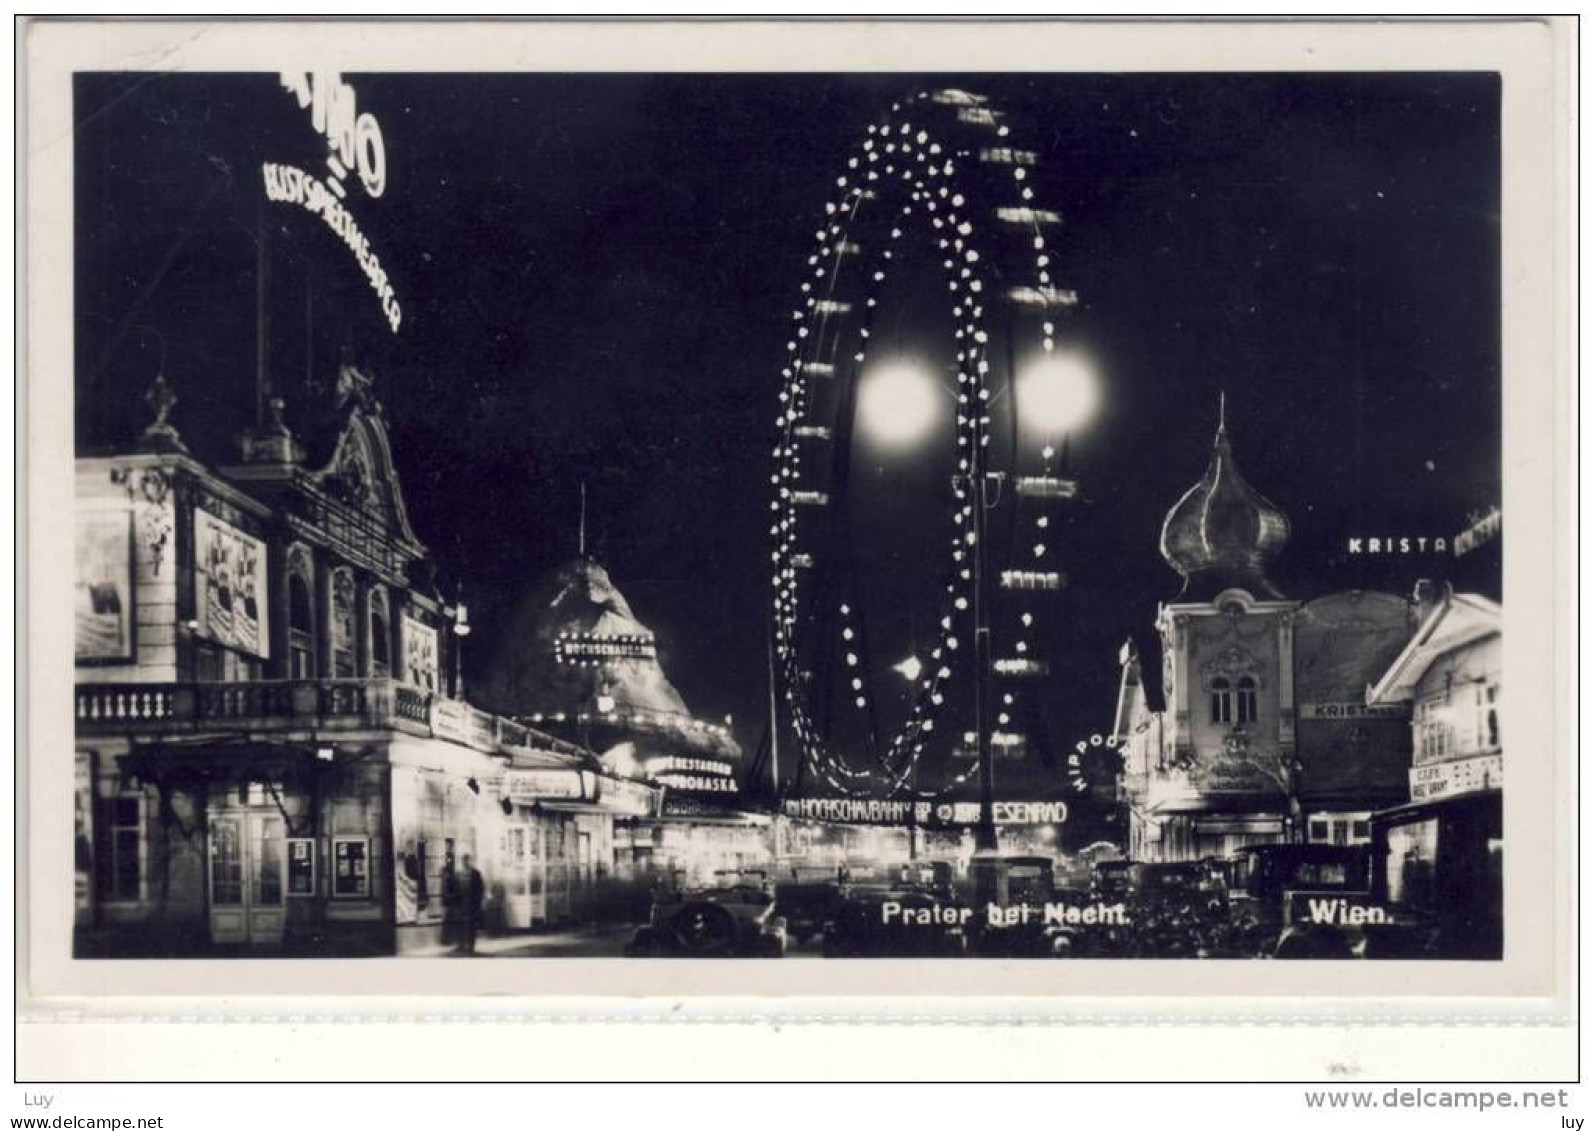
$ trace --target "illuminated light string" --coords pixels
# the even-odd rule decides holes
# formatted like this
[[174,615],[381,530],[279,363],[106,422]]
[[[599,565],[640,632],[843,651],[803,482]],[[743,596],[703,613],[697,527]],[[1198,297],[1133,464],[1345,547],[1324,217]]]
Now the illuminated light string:
[[[822,738],[807,701],[796,632],[806,586],[801,574],[812,571],[818,555],[800,548],[805,522],[799,506],[818,516],[833,502],[825,491],[804,487],[803,441],[828,441],[831,431],[811,418],[817,389],[836,374],[845,318],[861,306],[838,295],[845,269],[861,259],[862,249],[853,234],[863,208],[895,191],[889,238],[866,269],[862,311],[874,310],[906,223],[919,218],[942,256],[958,350],[957,467],[968,474],[974,449],[987,447],[990,439],[984,304],[989,296],[983,251],[976,246],[970,210],[957,176],[973,160],[968,150],[952,150],[927,128],[895,117],[903,108],[897,102],[884,122],[870,125],[834,182],[841,199],[826,202],[791,322],[795,326],[786,346],[771,486],[774,643],[786,701],[806,764],[830,785],[849,793],[854,785],[900,791],[912,775],[934,725],[959,646],[958,621],[969,609],[972,502],[966,489],[956,490],[952,566],[939,639],[929,652],[931,676],[916,681],[910,713],[875,769],[852,766]],[[1051,291],[1050,258],[1041,224],[1057,217],[1035,208],[1026,168],[1034,155],[1005,148],[980,147],[979,159],[1006,165],[1021,204],[998,203],[992,211],[998,223],[1027,225],[1037,292]],[[842,646],[853,706],[862,711],[869,704],[856,649],[850,647],[844,610]],[[993,111],[957,118],[994,129],[1004,139],[1010,130]],[[919,93],[916,100],[947,106],[966,105],[950,97],[981,98],[959,92]],[[860,368],[868,356],[869,330],[862,325],[850,364]],[[938,791],[914,791],[925,797],[941,795],[966,781],[973,769],[957,774]],[[1053,351],[1055,324],[1049,317],[1041,326],[1042,349]],[[1032,550],[1037,560],[1048,552],[1042,537]],[[1034,628],[1028,608],[1020,618],[1026,631]]]
[[[815,308],[820,312],[826,314],[847,308],[847,304],[841,304],[832,299],[822,300],[815,300],[810,297],[808,304],[811,308]],[[870,776],[867,771],[854,771],[850,768],[842,766],[833,759],[827,757],[823,761],[827,764],[822,767],[827,771],[833,766],[849,777],[866,777]],[[832,238],[837,235],[836,226],[832,225],[829,230],[822,230],[816,233],[816,239],[821,240]],[[919,199],[926,191],[923,182],[919,181],[915,186],[914,199]],[[837,240],[835,247],[839,255],[840,251],[849,246],[853,246],[849,240]],[[914,743],[913,752],[915,760],[922,751],[922,741]],[[884,279],[884,272],[877,268],[874,277],[876,284]],[[978,257],[977,252],[970,249],[967,254],[968,260],[975,261]],[[893,745],[893,751],[899,751],[902,746],[901,735]],[[831,772],[826,772],[822,775],[835,784],[835,777]],[[960,522],[966,518],[968,513],[966,509],[957,516]],[[905,205],[902,210],[906,214],[911,214],[912,210],[911,205]],[[949,220],[956,226],[960,222],[954,214]],[[886,143],[887,152],[893,151],[896,147],[891,143]],[[923,143],[927,136],[922,131],[917,138]],[[892,235],[895,239],[901,234],[899,229],[893,229]],[[927,721],[920,724],[923,730],[928,730],[930,725]],[[854,158],[848,164],[853,167],[857,167],[858,159]],[[862,193],[855,193],[855,202],[861,202]],[[783,524],[789,532],[794,523],[788,522]],[[937,694],[932,694],[932,700],[938,702],[941,697]],[[860,697],[857,702],[860,707],[864,705],[866,701]],[[945,265],[949,270],[953,267],[953,263],[949,260]],[[962,276],[966,278],[972,273],[964,269]],[[977,337],[983,342],[984,334],[978,332]],[[795,415],[787,418],[786,424],[790,424]],[[854,689],[858,688],[858,680],[854,678]],[[889,250],[884,253],[884,258],[890,258]],[[964,331],[958,330],[958,336],[962,338]],[[966,235],[970,229],[964,226],[963,231]],[[790,477],[791,473],[789,468],[786,472],[786,477]],[[792,399],[783,394],[783,401]],[[902,148],[911,151],[912,147],[909,145]],[[919,160],[923,160],[923,153],[917,155]],[[959,780],[965,779],[967,775],[959,775]],[[802,318],[801,312],[797,312],[795,317]],[[872,295],[869,304],[873,306],[874,302]],[[800,386],[797,390],[799,394],[804,391]],[[891,172],[891,166],[887,165],[887,173]],[[827,211],[835,211],[833,204]],[[788,409],[796,408],[796,405],[788,405]],[[803,284],[805,290],[810,289],[807,284]],[[946,241],[942,240],[942,246],[945,247]],[[930,208],[935,208],[932,200]],[[966,602],[960,601],[960,604],[966,605]],[[958,247],[961,251],[961,240]],[[860,352],[859,361],[863,357]],[[779,532],[778,526],[774,534]],[[791,548],[788,541],[787,549]],[[982,422],[988,424],[988,419]],[[805,333],[798,336],[805,337]],[[944,189],[941,195],[945,195]],[[777,455],[782,454],[777,451]],[[909,766],[911,770],[911,761]]]
[[[788,700],[793,703],[799,724],[798,729],[812,763],[816,763],[822,775],[833,784],[839,784],[836,780],[836,773],[854,780],[877,781],[877,777],[872,771],[856,769],[846,765],[826,751],[812,732],[812,727],[804,724],[809,721],[802,717],[803,713],[794,696],[788,694]],[[930,189],[922,179],[915,178],[905,170],[901,175],[902,179],[914,183],[910,199],[918,200],[930,196]],[[923,699],[923,695],[910,721],[909,734],[915,722],[921,732],[928,730],[931,724],[921,719]],[[886,278],[885,262],[876,263],[871,279],[877,288]],[[886,762],[892,757],[900,754],[904,747],[902,734],[892,744]],[[827,312],[838,305],[834,299],[827,300],[816,300],[810,297],[808,303],[815,306],[821,301],[826,304],[819,309]],[[850,624],[842,628],[844,646],[850,643],[854,632]],[[864,153],[877,159],[878,148],[871,142],[866,141]],[[862,678],[854,674],[850,679],[853,692],[861,692]],[[857,663],[856,652],[849,649],[846,653],[850,669],[856,669]],[[855,706],[863,710],[867,705],[867,699],[859,693],[854,700]],[[889,153],[895,152],[899,147],[896,142],[886,142],[882,148]],[[940,697],[933,692],[939,682],[938,678],[926,682],[937,702]],[[915,760],[922,751],[922,741],[913,744],[912,755]],[[960,223],[956,211],[951,211],[947,222],[956,225]],[[893,256],[888,246],[881,254],[880,259],[887,262]],[[865,306],[873,307],[877,301],[872,289]],[[913,215],[912,204],[904,204],[901,210],[904,215]],[[866,355],[866,346],[853,359],[861,364]],[[902,771],[891,776],[898,779],[911,770],[911,763]],[[913,146],[910,141],[899,146],[905,152],[912,152]],[[855,203],[861,202],[862,193],[855,188],[853,196]],[[900,238],[902,233],[900,228],[892,228],[892,239]],[[791,408],[796,406],[788,405],[787,425],[792,423]],[[917,135],[922,144],[929,136],[922,131]],[[818,235],[821,239],[835,233],[822,230]],[[896,171],[889,162],[886,167],[888,175]],[[973,273],[965,269],[961,274],[966,279]],[[860,331],[860,338],[867,340],[867,330]],[[791,538],[783,546],[789,552],[791,548]],[[932,199],[927,207],[932,211],[936,207]],[[962,312],[960,308],[955,311],[955,317],[962,317]],[[970,253],[970,261],[977,259],[977,253]],[[960,328],[957,332],[958,337],[963,337],[964,331]],[[960,419],[960,425],[968,425],[967,419]],[[946,265],[950,272],[954,264],[949,261]],[[939,195],[944,198],[948,195],[944,189]],[[966,512],[958,517],[960,521],[966,516]],[[904,128],[903,133],[909,132],[910,126]],[[952,198],[960,205],[960,198]],[[843,241],[836,246],[843,246],[847,241]],[[794,575],[786,575],[794,581]],[[942,240],[943,246],[948,241]]]

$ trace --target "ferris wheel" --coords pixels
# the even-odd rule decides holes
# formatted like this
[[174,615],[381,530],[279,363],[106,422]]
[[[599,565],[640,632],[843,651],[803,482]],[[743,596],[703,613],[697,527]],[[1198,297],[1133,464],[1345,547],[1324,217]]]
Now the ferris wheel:
[[[775,690],[802,758],[800,771],[847,795],[932,797],[947,793],[975,773],[974,764],[921,791],[918,765],[928,749],[963,753],[949,704],[990,678],[999,684],[986,707],[996,726],[991,740],[1019,743],[1020,700],[1047,669],[1036,645],[1045,595],[1065,584],[1048,539],[1049,503],[1072,495],[1073,484],[1058,474],[1059,450],[1049,441],[1020,461],[1016,383],[1019,359],[1061,362],[1064,324],[1077,297],[1056,283],[1052,236],[1062,217],[1037,201],[1039,155],[1015,139],[1007,114],[981,95],[955,89],[925,90],[893,104],[857,141],[836,173],[804,267],[781,372],[771,484],[772,645]],[[849,490],[855,418],[882,349],[882,303],[893,278],[912,258],[940,275],[938,323],[949,332],[953,359],[947,368],[951,488],[942,516],[944,539],[931,633],[884,683],[870,647],[867,608],[849,570],[849,532],[840,515]],[[996,482],[1007,513],[1009,538],[993,537],[987,484]],[[875,707],[890,694],[899,720],[883,731]],[[867,722],[842,741],[837,735],[848,712]]]

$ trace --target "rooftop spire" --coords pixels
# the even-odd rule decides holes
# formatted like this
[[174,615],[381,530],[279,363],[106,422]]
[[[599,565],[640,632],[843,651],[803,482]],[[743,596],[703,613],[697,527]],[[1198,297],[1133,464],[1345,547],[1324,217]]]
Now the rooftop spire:
[[1244,480],[1233,456],[1226,425],[1226,395],[1220,391],[1218,424],[1211,459],[1203,478],[1183,495],[1164,519],[1160,548],[1169,565],[1186,579],[1181,600],[1209,600],[1227,588],[1242,588],[1258,597],[1272,598],[1280,595],[1267,576],[1267,565],[1289,538],[1288,517]]

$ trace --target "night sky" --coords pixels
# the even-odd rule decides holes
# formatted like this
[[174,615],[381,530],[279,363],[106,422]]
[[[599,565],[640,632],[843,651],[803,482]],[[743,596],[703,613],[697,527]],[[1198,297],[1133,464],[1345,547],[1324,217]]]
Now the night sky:
[[[1073,445],[1084,496],[1062,535],[1068,573],[1051,692],[1055,727],[1082,736],[1111,725],[1118,645],[1180,587],[1156,549],[1162,515],[1205,469],[1221,388],[1240,468],[1294,523],[1274,580],[1293,598],[1358,586],[1398,590],[1454,567],[1442,557],[1349,558],[1348,536],[1452,535],[1500,497],[1499,79],[1479,74],[934,76],[346,75],[384,131],[390,172],[380,200],[351,190],[350,205],[393,280],[406,317],[394,336],[348,250],[309,212],[263,201],[262,161],[324,168],[309,119],[273,76],[80,75],[76,88],[76,382],[80,452],[129,443],[149,417],[138,399],[161,364],[182,399],[172,418],[199,456],[230,463],[254,402],[256,218],[264,212],[271,256],[271,374],[299,420],[347,346],[376,372],[414,527],[439,560],[446,593],[461,583],[477,626],[466,659],[468,679],[502,646],[493,629],[540,576],[576,552],[578,483],[588,483],[590,544],[661,644],[663,662],[690,705],[706,718],[733,713],[743,746],[756,747],[764,724],[769,449],[789,314],[826,195],[853,142],[890,101],[931,84],[981,91],[1010,113],[1016,140],[1042,155],[1036,202],[1066,218],[1051,240],[1057,280],[1082,296],[1068,329],[1103,365],[1104,405]],[[919,515],[882,505],[876,535],[914,554]]]

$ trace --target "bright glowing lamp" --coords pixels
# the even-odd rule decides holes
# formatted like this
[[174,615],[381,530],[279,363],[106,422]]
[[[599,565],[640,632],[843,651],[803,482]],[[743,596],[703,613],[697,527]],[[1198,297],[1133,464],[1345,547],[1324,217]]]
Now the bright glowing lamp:
[[923,670],[923,666],[920,660],[915,656],[911,656],[901,662],[893,666],[893,670],[898,672],[911,682],[918,680]]
[[1020,374],[1017,390],[1021,420],[1032,431],[1051,437],[1063,435],[1078,427],[1090,417],[1096,408],[1098,396],[1098,381],[1095,368],[1088,357],[1076,350],[1066,350],[1043,356]]
[[881,442],[891,446],[905,445],[923,438],[934,424],[938,411],[938,390],[934,379],[921,368],[902,362],[885,364],[863,376],[859,390],[859,413],[870,433]]
[[643,768],[638,758],[635,744],[628,742],[622,742],[611,748],[603,754],[602,760],[615,773],[623,777],[639,778]]

